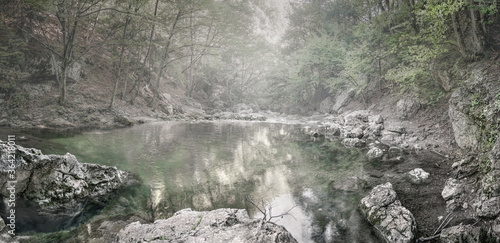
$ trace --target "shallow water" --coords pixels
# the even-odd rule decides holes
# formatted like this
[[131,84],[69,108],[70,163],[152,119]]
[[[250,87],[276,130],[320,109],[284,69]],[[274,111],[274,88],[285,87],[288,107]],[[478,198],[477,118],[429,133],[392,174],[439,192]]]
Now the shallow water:
[[330,189],[331,181],[340,181],[353,176],[364,177],[364,167],[366,160],[364,153],[356,149],[347,149],[338,143],[314,139],[304,135],[299,125],[275,124],[259,122],[213,122],[199,123],[177,122],[161,122],[140,125],[129,128],[109,131],[97,131],[68,136],[48,136],[46,146],[41,148],[44,154],[63,154],[67,152],[74,154],[80,162],[102,164],[133,172],[140,176],[151,191],[150,197],[156,219],[170,217],[176,211],[188,207],[194,210],[211,210],[217,208],[246,208],[251,217],[265,217],[286,227],[299,242],[378,242],[370,228],[361,218],[356,209],[356,205],[360,198],[360,194],[341,192]]

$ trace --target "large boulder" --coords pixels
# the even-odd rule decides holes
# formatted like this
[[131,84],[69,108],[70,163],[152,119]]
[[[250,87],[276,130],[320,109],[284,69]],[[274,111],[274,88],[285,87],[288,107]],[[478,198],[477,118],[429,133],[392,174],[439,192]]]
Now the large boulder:
[[136,242],[184,242],[188,243],[193,242],[261,242],[292,243],[297,242],[289,232],[282,226],[277,225],[271,222],[258,219],[250,219],[245,209],[218,209],[211,211],[200,212],[189,209],[184,209],[174,214],[174,216],[168,219],[157,220],[151,224],[143,224],[135,222],[128,225],[118,233],[117,242],[129,243]]
[[320,103],[319,107],[319,111],[322,113],[330,113],[334,104],[331,97],[327,97]]
[[[16,222],[17,228],[21,230],[54,231],[70,226],[79,222],[84,214],[94,212],[115,195],[117,190],[139,183],[133,174],[112,167],[90,164],[79,163],[75,157],[68,153],[64,155],[43,155],[39,149],[26,148],[0,141],[0,196],[5,199],[15,198]],[[4,199],[0,208],[8,209]],[[9,170],[15,171],[15,178],[10,176]]]
[[449,106],[448,115],[450,119],[454,133],[455,140],[458,146],[463,149],[472,150],[476,150],[479,148],[479,144],[480,136],[481,132],[478,126],[474,123],[473,119],[468,116],[468,108],[470,101],[467,99],[468,95],[461,87],[453,92],[449,102]]
[[361,199],[359,206],[362,213],[369,222],[374,226],[385,241],[391,243],[402,243],[411,242],[415,238],[416,226],[416,222],[413,215],[409,210],[402,206],[400,201],[397,199],[397,195],[393,188],[391,183],[387,181],[387,183],[379,185],[372,189],[368,196]]
[[420,105],[419,101],[414,98],[410,97],[406,97],[404,98],[403,98],[397,102],[397,113],[399,118],[403,120],[411,119],[419,110],[420,109]]
[[352,100],[356,93],[355,90],[351,89],[347,89],[342,91],[341,91],[339,95],[336,98],[332,108],[332,111],[337,112],[342,108],[348,104]]

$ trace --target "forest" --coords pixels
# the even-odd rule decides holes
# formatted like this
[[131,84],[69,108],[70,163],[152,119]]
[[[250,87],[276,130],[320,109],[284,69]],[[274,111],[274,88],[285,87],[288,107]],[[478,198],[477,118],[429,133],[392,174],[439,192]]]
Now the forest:
[[389,89],[415,93],[419,98],[435,104],[452,85],[435,77],[438,70],[449,70],[451,77],[466,63],[481,59],[491,52],[494,28],[498,26],[498,6],[496,0],[449,0],[445,1],[383,0],[325,0],[283,1],[278,4],[261,1],[237,0],[170,1],[166,0],[142,1],[3,0],[1,13],[0,88],[6,95],[3,99],[13,107],[25,105],[29,102],[20,96],[19,82],[33,82],[37,75],[23,65],[29,60],[42,55],[44,62],[49,64],[57,84],[59,104],[64,106],[72,95],[67,87],[72,81],[69,73],[73,65],[87,65],[84,69],[105,65],[105,72],[89,70],[86,75],[92,76],[104,83],[112,83],[107,96],[109,108],[113,108],[116,98],[132,101],[141,93],[149,92],[148,105],[153,106],[164,91],[160,90],[164,83],[172,82],[183,87],[186,96],[194,98],[211,107],[230,107],[238,103],[254,101],[264,106],[279,109],[278,103],[315,109],[324,98],[348,87],[364,98],[373,90]]
[[[497,242],[500,237],[500,17],[498,0],[0,0],[0,141],[0,169],[0,236],[0,242],[158,242],[163,240],[229,242],[225,229],[236,237],[249,235],[257,242],[361,242]],[[7,175],[16,177],[17,188],[9,193]],[[7,198],[15,199],[17,213],[8,210]],[[16,226],[21,236],[13,235]]]

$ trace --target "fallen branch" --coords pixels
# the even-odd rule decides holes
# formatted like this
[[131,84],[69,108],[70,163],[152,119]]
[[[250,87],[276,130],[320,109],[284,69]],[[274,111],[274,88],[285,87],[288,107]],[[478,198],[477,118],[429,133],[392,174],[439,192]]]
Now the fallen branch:
[[420,243],[433,240],[439,238],[441,234],[441,232],[454,218],[455,217],[451,217],[452,213],[450,213],[446,215],[446,216],[438,227],[435,231],[432,236],[428,237],[423,237],[416,240],[416,243]]
[[431,150],[431,152],[433,152],[438,155],[443,157],[448,158],[449,156],[438,152],[434,150]]

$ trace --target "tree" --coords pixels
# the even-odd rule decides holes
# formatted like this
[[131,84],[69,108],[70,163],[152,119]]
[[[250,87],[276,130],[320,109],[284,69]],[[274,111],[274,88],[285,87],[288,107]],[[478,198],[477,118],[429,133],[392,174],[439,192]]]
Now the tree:
[[[53,0],[50,5],[46,6],[46,11],[42,11],[38,9],[37,14],[44,16],[43,20],[33,22],[37,24],[33,27],[34,31],[24,29],[25,33],[29,33],[50,51],[52,64],[56,66],[54,70],[56,74],[56,78],[60,91],[59,104],[65,105],[67,97],[67,72],[76,61],[91,48],[82,46],[83,39],[80,35],[80,31],[84,22],[89,20],[91,16],[101,11],[101,6],[104,2],[101,0],[86,0],[82,1],[74,0]],[[39,4],[35,1],[31,2],[26,2],[26,4]],[[54,27],[56,27],[56,31],[52,31]]]
[[[126,44],[127,40],[131,39],[131,35],[128,29],[131,24],[132,20],[132,16],[131,15],[133,6],[134,8],[134,13],[137,14],[141,6],[140,1],[136,0],[130,0],[127,4],[128,6],[126,10],[125,19],[123,26],[123,32],[120,41],[120,47],[119,62],[115,71],[115,82],[113,90],[109,107],[113,109],[116,94],[118,89],[118,85],[121,78],[122,66],[125,58],[124,55],[125,49],[128,47],[127,59],[130,59],[131,52],[130,47]],[[124,84],[124,90],[122,94],[122,98],[126,90],[126,81]],[[125,73],[126,76],[128,74],[128,70]],[[127,69],[131,66],[128,65]]]

